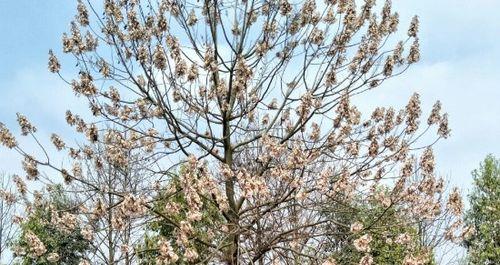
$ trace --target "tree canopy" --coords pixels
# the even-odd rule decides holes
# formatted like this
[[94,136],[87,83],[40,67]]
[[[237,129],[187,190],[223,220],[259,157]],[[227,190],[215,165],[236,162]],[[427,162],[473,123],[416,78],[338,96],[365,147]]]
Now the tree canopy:
[[475,233],[465,241],[465,245],[468,251],[468,259],[471,264],[496,264],[500,263],[500,173],[500,160],[489,154],[480,165],[478,169],[475,169],[472,173],[474,180],[474,187],[469,196],[470,209],[466,213],[466,222],[474,229]]
[[88,231],[85,231],[73,214],[77,206],[68,199],[67,195],[63,193],[61,187],[56,186],[51,188],[47,194],[35,194],[36,198],[33,206],[25,220],[20,226],[20,232],[17,239],[14,243],[13,247],[16,263],[24,265],[38,264],[47,265],[51,264],[78,265],[90,249]]
[[[396,233],[400,227],[387,221],[391,217],[402,217],[416,223],[432,223],[447,215],[452,219],[446,227],[446,240],[460,240],[465,228],[461,222],[462,202],[457,191],[446,198],[442,179],[437,176],[433,145],[439,140],[449,137],[448,117],[438,100],[427,114],[423,114],[419,95],[415,93],[401,109],[383,105],[363,114],[353,103],[354,98],[383,87],[386,80],[402,74],[420,60],[419,39],[419,18],[415,16],[402,34],[398,34],[399,16],[389,0],[378,6],[375,0],[281,1],[249,0],[240,1],[104,0],[102,5],[78,0],[76,17],[62,37],[63,52],[76,61],[76,75],[60,64],[58,52],[49,51],[49,70],[62,78],[79,98],[89,104],[88,113],[65,112],[66,121],[74,130],[72,136],[83,135],[85,140],[73,144],[54,132],[50,137],[55,152],[63,152],[66,163],[55,162],[35,126],[25,115],[17,113],[21,136],[32,137],[43,152],[38,153],[23,146],[6,126],[0,125],[0,143],[20,153],[26,181],[42,183],[62,181],[65,192],[71,192],[76,182],[89,198],[69,217],[82,220],[93,234],[105,229],[125,231],[132,225],[159,231],[155,244],[146,243],[157,263],[290,264],[297,262],[313,264],[335,264],[332,237],[346,238],[360,254],[354,262],[367,265],[384,256],[372,252],[381,241],[380,232],[375,230],[353,236],[347,228],[360,226],[342,213],[347,207],[328,207],[333,204],[364,205],[373,221],[367,228],[387,227],[386,231]],[[90,181],[83,163],[90,163],[101,173],[112,167],[119,172],[126,172],[139,163],[148,177],[139,184],[140,189],[124,189],[115,185]],[[404,246],[406,240],[393,240],[405,250],[399,254],[405,264],[421,264],[429,260],[429,251]],[[142,241],[123,245],[121,253],[138,258]],[[28,248],[30,255],[42,253],[43,240],[28,233],[40,248]],[[60,179],[47,179],[42,170],[60,172]],[[112,200],[96,199],[90,194],[112,197]],[[93,257],[85,257],[82,262],[91,263]],[[326,209],[341,212],[325,214]]]

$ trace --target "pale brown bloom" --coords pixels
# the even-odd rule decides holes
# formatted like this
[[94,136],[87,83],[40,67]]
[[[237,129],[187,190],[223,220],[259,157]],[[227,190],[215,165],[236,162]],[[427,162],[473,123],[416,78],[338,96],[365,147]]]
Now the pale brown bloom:
[[451,131],[448,126],[448,116],[445,112],[439,122],[438,135],[446,139],[447,138],[451,135],[450,134]]
[[157,45],[154,51],[153,56],[153,62],[156,68],[163,70],[165,69],[167,65],[166,66],[167,59],[162,46],[161,45]]
[[93,239],[94,232],[92,227],[90,225],[86,225],[81,231],[81,233],[84,239],[89,240],[89,241]]
[[169,241],[165,239],[162,239],[159,243],[159,252],[160,256],[158,257],[157,262],[160,264],[171,264],[176,262],[179,258],[177,254],[174,251]]
[[90,265],[90,262],[85,259],[83,259],[77,264],[80,265]]
[[185,257],[187,261],[192,262],[196,261],[197,260],[199,256],[197,252],[194,248],[187,248],[184,254],[184,258]]
[[37,166],[37,162],[30,156],[25,156],[23,161],[22,164],[23,168],[27,175],[27,177],[29,180],[33,180],[38,178],[39,172]]
[[192,64],[189,69],[187,75],[187,80],[191,82],[195,81],[198,77],[199,75],[198,66],[196,64]]
[[73,90],[78,94],[82,94],[86,96],[91,96],[96,94],[97,92],[97,88],[93,82],[93,78],[89,73],[85,72],[81,72],[80,75],[80,79],[79,81],[73,80],[72,83]]
[[57,58],[54,54],[52,50],[49,50],[49,60],[48,67],[50,72],[55,73],[59,72],[61,67],[61,66]]
[[46,248],[43,242],[39,239],[37,235],[30,231],[27,231],[24,236],[27,243],[31,252],[36,256],[41,256],[47,252]]
[[350,227],[350,231],[354,233],[356,233],[360,232],[364,228],[362,223],[358,222],[354,222],[356,223],[352,223]]
[[15,138],[11,133],[5,126],[4,124],[0,123],[0,143],[8,148],[12,149],[13,148],[17,146],[17,142]]
[[457,188],[454,188],[452,192],[449,196],[447,204],[447,207],[454,215],[459,216],[462,214],[463,206],[462,200],[459,192]]
[[441,113],[440,115],[441,107],[441,102],[439,101],[437,101],[434,105],[428,119],[428,125],[430,125],[438,123],[441,119]]
[[388,56],[384,67],[384,75],[387,76],[391,76],[393,72],[395,61],[393,56]]
[[359,265],[370,265],[374,264],[374,262],[373,258],[370,254],[366,254],[366,255],[362,257],[359,263]]
[[63,140],[57,135],[56,134],[52,134],[51,136],[51,140],[54,145],[56,148],[56,149],[60,151],[60,150],[64,149],[66,145],[65,144]]
[[87,129],[86,133],[88,140],[92,142],[96,142],[98,139],[98,130],[95,124],[91,124]]
[[417,37],[410,48],[410,51],[407,60],[409,64],[415,63],[419,61],[420,59],[420,50],[419,41]]
[[34,133],[37,131],[36,127],[32,125],[26,117],[26,116],[23,115],[19,113],[17,113],[17,121],[19,125],[21,128],[21,134],[24,136]]
[[411,22],[411,24],[408,31],[408,36],[411,37],[416,37],[419,30],[419,21],[418,16],[414,16]]
[[78,0],[78,4],[77,7],[78,13],[77,18],[79,22],[82,26],[87,26],[89,23],[89,17],[88,12],[86,7],[83,3],[82,0]]
[[414,93],[410,99],[406,107],[406,112],[407,116],[406,121],[407,128],[406,129],[406,133],[411,134],[409,133],[414,133],[418,128],[419,124],[419,120],[421,113],[420,101],[420,97],[418,93]]
[[331,258],[328,259],[321,264],[323,265],[337,265],[337,263],[335,259]]
[[420,166],[424,175],[431,175],[434,173],[435,163],[434,156],[431,148],[427,148],[423,153],[420,160]]
[[364,235],[357,239],[353,242],[355,249],[361,252],[370,252],[370,244],[372,240],[372,239],[371,235],[367,234]]
[[310,40],[311,38],[311,43],[318,45],[319,45],[324,41],[325,35],[324,37],[324,32],[322,30],[315,28],[311,33]]
[[197,23],[198,19],[194,10],[191,10],[191,11],[188,18],[187,23],[188,26],[193,26]]
[[15,184],[17,189],[20,194],[25,195],[27,191],[27,187],[25,182],[24,182],[22,178],[17,175],[14,175],[13,177],[13,181]]
[[58,262],[60,258],[60,257],[57,253],[53,252],[51,253],[49,253],[47,257],[47,261],[54,263]]
[[108,63],[104,60],[102,60],[101,59],[100,64],[101,65],[99,71],[103,76],[107,78],[108,76],[109,78],[111,73],[110,71],[110,67]]

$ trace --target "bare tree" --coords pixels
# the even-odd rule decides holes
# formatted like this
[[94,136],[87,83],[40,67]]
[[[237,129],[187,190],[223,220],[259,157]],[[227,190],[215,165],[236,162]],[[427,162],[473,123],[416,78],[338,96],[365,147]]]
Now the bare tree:
[[15,204],[16,200],[13,194],[13,190],[12,183],[10,177],[5,174],[1,174],[0,185],[0,262],[3,264],[12,264],[12,257],[9,258],[9,248],[13,240],[17,233],[18,228],[15,222],[16,206]]
[[[325,248],[331,234],[325,227],[359,227],[354,223],[343,223],[321,214],[323,208],[341,193],[345,202],[357,198],[366,201],[376,198],[387,210],[396,209],[405,214],[428,220],[437,219],[443,204],[442,191],[434,174],[435,164],[431,146],[438,140],[449,136],[447,115],[442,113],[439,101],[423,123],[418,93],[413,95],[404,109],[378,107],[370,114],[363,116],[351,102],[352,97],[379,87],[388,79],[401,74],[412,64],[419,60],[418,18],[414,17],[403,41],[394,40],[400,17],[392,9],[390,0],[378,9],[373,0],[289,1],[236,0],[232,1],[105,0],[102,7],[79,1],[77,14],[69,33],[63,35],[63,51],[76,57],[79,71],[79,78],[67,82],[78,96],[88,101],[93,117],[80,116],[70,111],[66,113],[67,122],[92,143],[102,143],[103,151],[97,153],[84,147],[70,147],[55,133],[51,138],[57,150],[67,151],[76,162],[71,170],[53,163],[42,144],[46,157],[35,157],[19,146],[7,127],[1,127],[0,139],[3,144],[18,151],[24,158],[23,164],[29,180],[38,178],[40,165],[59,171],[67,182],[77,182],[88,191],[115,196],[115,200],[98,201],[84,214],[105,221],[112,209],[119,209],[113,221],[125,225],[130,218],[141,218],[149,215],[169,225],[174,231],[173,238],[163,238],[158,245],[157,264],[174,262],[244,264],[335,263]],[[153,187],[127,191],[113,190],[86,180],[78,166],[78,160],[92,160],[98,170],[105,170],[103,160],[121,169],[129,168],[141,152],[155,185],[168,198],[180,193],[185,197],[185,205],[171,200],[164,209],[155,209]],[[364,254],[359,264],[370,264],[374,261],[369,249],[371,226],[367,226],[354,243],[357,251]],[[203,216],[202,207],[207,203],[216,207],[224,219],[213,223],[201,233],[196,226]],[[22,134],[37,138],[36,129],[25,116],[17,114]],[[408,264],[421,264],[430,257],[409,250],[405,259]],[[460,196],[453,196],[447,206],[457,217],[461,210]],[[61,65],[51,50],[48,70],[59,74]],[[194,244],[201,244],[210,250],[210,255],[201,257],[195,249]],[[437,135],[432,142],[424,142],[422,136],[436,127]],[[179,171],[180,188],[171,185],[171,176]],[[418,182],[410,181],[410,176],[417,171],[423,176]],[[457,234],[462,227],[458,218],[451,227]],[[377,192],[387,183],[391,183],[389,192]]]
[[[91,208],[98,204],[115,205],[122,200],[121,196],[116,195],[145,193],[150,188],[151,174],[148,168],[151,164],[145,164],[146,159],[141,155],[130,156],[130,161],[126,167],[120,167],[107,163],[104,155],[104,148],[98,145],[87,146],[85,150],[92,150],[96,157],[101,156],[103,163],[102,167],[96,167],[92,160],[83,160],[83,164],[78,164],[77,167],[81,167],[81,177],[87,184],[79,182],[72,182],[68,187],[68,193],[73,194],[73,198],[83,206]],[[95,262],[105,264],[137,264],[136,257],[132,247],[142,240],[144,232],[144,223],[149,219],[128,217],[120,208],[110,208],[105,210],[103,217],[99,219],[86,215],[87,229],[95,254],[89,258]],[[102,189],[88,189],[89,182]],[[125,218],[125,222],[117,221]]]

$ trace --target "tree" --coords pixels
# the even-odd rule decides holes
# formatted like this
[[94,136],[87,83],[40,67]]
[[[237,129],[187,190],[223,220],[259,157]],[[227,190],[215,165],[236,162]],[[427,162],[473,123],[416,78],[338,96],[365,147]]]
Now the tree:
[[[338,202],[325,209],[325,214],[334,215],[330,217],[340,223],[349,223],[356,220],[350,227],[343,227],[340,225],[335,225],[329,229],[331,231],[329,252],[339,264],[356,264],[367,252],[371,253],[375,264],[403,264],[408,255],[427,256],[427,259],[421,264],[433,265],[433,247],[427,246],[419,229],[419,225],[418,221],[414,220],[409,216],[401,216],[402,211],[396,207],[390,208],[383,206],[381,202],[376,200],[371,200],[368,205],[362,201],[354,201],[346,205],[342,202]],[[370,244],[363,247],[363,240]]]
[[[6,256],[11,243],[17,232],[18,228],[16,224],[16,216],[15,197],[13,193],[13,189],[11,179],[12,178],[3,174],[0,177],[0,263],[6,262]],[[18,179],[18,176],[13,176],[14,181]]]
[[[201,257],[197,246],[202,243],[210,254],[207,262],[232,264],[269,263],[292,263],[298,260],[308,263],[321,263],[330,258],[325,250],[332,235],[324,229],[340,222],[322,214],[325,206],[342,191],[344,203],[355,199],[366,203],[374,196],[384,202],[384,216],[390,209],[431,221],[439,217],[444,199],[434,173],[435,167],[432,144],[420,141],[424,132],[436,129],[435,141],[449,136],[447,115],[442,113],[440,102],[436,103],[427,120],[423,123],[419,95],[414,93],[404,109],[378,107],[369,115],[363,115],[352,103],[352,98],[381,86],[385,80],[402,73],[419,60],[418,17],[413,18],[404,41],[394,40],[400,18],[388,1],[379,9],[374,1],[334,0],[323,3],[312,1],[176,1],[104,0],[103,8],[78,1],[78,13],[69,33],[63,35],[63,52],[72,54],[77,60],[78,78],[66,81],[78,97],[88,101],[92,118],[67,111],[66,120],[78,133],[84,134],[89,142],[103,144],[102,153],[89,152],[82,145],[71,147],[55,134],[50,137],[57,150],[67,152],[75,161],[90,160],[102,171],[103,159],[119,168],[128,168],[135,153],[147,153],[141,158],[156,162],[147,167],[154,179],[151,188],[120,193],[88,182],[79,174],[78,167],[64,168],[45,157],[36,156],[18,144],[12,133],[4,126],[0,127],[0,143],[17,151],[24,157],[23,164],[28,180],[38,180],[41,167],[60,172],[66,182],[78,182],[89,190],[113,195],[120,199],[113,204],[96,202],[89,214],[100,220],[111,210],[120,210],[114,222],[126,224],[130,216],[158,221],[172,228],[172,238],[159,238],[156,263],[195,262]],[[154,209],[157,195],[175,200],[177,193],[181,193],[187,206],[180,219],[169,218],[176,208]],[[206,227],[207,239],[195,232],[196,223],[202,220],[205,207],[216,209],[224,221]],[[21,114],[17,114],[22,136],[32,136],[40,143],[34,126]],[[57,56],[49,51],[49,70],[63,76]],[[390,191],[383,196],[375,192],[383,182],[392,182]],[[416,262],[427,258],[415,253],[406,257],[404,262]],[[459,195],[449,206],[450,210],[460,211]],[[418,171],[423,177],[418,183],[410,182],[409,177]],[[373,258],[368,250],[360,264],[371,264]],[[171,176],[181,168],[177,189]],[[454,233],[463,228],[455,224]]]
[[474,229],[475,233],[468,238],[464,242],[468,252],[468,259],[471,264],[498,264],[500,261],[500,197],[500,160],[489,154],[480,165],[480,167],[472,172],[474,179],[474,187],[469,196],[470,209],[466,213],[466,222]]
[[[115,194],[144,193],[151,189],[150,185],[151,175],[148,168],[152,164],[146,164],[147,160],[144,154],[129,155],[129,162],[126,167],[116,167],[104,154],[104,146],[97,144],[85,146],[87,153],[92,152],[95,157],[99,157],[100,164],[96,165],[93,160],[83,160],[75,166],[77,173],[85,184],[78,182],[69,183],[65,192],[70,195],[73,201],[85,209],[91,209],[97,204],[112,205],[119,204],[123,198]],[[98,212],[89,213],[85,210],[79,212],[80,216],[85,218],[89,228],[92,232],[91,243],[93,251],[90,259],[99,264],[122,264],[126,265],[137,264],[133,249],[136,242],[142,242],[145,230],[143,225],[147,220],[141,217],[130,216],[120,208],[103,208]],[[88,189],[89,185],[106,188],[100,189]]]
[[54,186],[49,189],[48,195],[44,197],[41,193],[35,194],[36,200],[24,222],[20,226],[20,233],[14,244],[13,248],[16,259],[19,263],[24,265],[37,264],[55,264],[74,265],[79,264],[85,257],[86,252],[90,249],[90,245],[84,230],[80,227],[80,223],[76,214],[73,214],[78,206],[73,204],[62,191],[61,187]]
[[[149,223],[143,242],[139,248],[138,255],[141,264],[154,264],[160,254],[158,250],[158,243],[160,238],[173,238],[175,235],[175,227],[168,223],[164,222],[162,218],[159,218]],[[189,206],[182,191],[182,186],[178,177],[174,175],[171,180],[173,183],[172,187],[176,190],[172,195],[168,196],[162,193],[155,198],[154,210],[160,211],[169,207],[173,211],[166,213],[168,218],[180,222],[189,217],[185,215],[189,212]],[[218,226],[223,223],[224,218],[215,206],[211,205],[207,199],[203,199],[204,205],[200,211],[201,217],[192,223],[193,233],[196,237],[206,241],[216,242],[222,240],[219,238],[215,238],[210,234],[210,227]],[[213,254],[210,249],[201,243],[194,243],[194,249],[198,255],[196,262],[203,263],[211,260]],[[175,253],[180,253],[182,250],[182,245],[173,242],[172,247]],[[180,264],[186,263],[181,261]],[[181,167],[181,175],[183,170]]]

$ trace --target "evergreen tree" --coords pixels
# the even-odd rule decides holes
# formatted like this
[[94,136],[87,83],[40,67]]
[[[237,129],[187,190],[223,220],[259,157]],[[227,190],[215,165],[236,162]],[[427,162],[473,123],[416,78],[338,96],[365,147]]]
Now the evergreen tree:
[[466,214],[466,222],[475,229],[475,234],[465,241],[465,245],[468,251],[469,264],[500,264],[500,161],[491,155],[488,155],[478,169],[474,170],[472,174],[474,178],[474,188],[469,196],[470,208]]
[[51,264],[75,265],[80,263],[85,253],[90,247],[89,241],[85,239],[77,220],[73,218],[75,209],[72,202],[62,191],[61,186],[57,186],[45,196],[36,195],[38,198],[26,220],[20,226],[21,232],[13,247],[16,258],[17,264],[27,265],[34,264],[46,265]]

